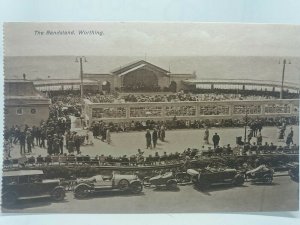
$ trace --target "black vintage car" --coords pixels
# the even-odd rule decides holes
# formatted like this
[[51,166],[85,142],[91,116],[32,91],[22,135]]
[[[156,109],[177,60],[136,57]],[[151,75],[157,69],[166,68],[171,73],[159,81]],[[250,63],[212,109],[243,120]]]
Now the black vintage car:
[[270,168],[264,165],[261,165],[256,168],[252,170],[247,171],[245,174],[245,176],[246,180],[250,180],[253,183],[264,183],[271,184],[273,180],[273,176],[274,172],[273,169]]
[[288,164],[289,169],[289,173],[288,171],[290,178],[291,176],[291,179],[297,182],[299,182],[299,163],[293,162],[295,163],[292,163]]
[[150,178],[151,177],[145,177],[143,181],[143,185],[146,187],[154,186],[157,187],[165,187],[170,190],[174,190],[177,189],[177,180],[176,180],[174,175],[173,172],[166,172],[168,173],[160,174],[155,176]]
[[17,199],[24,199],[42,197],[51,197],[55,201],[62,201],[65,196],[65,191],[64,187],[60,185],[60,181],[57,179],[43,179],[43,170],[19,170],[17,171],[3,171],[2,194],[2,200],[3,206],[10,206],[16,203]]
[[215,168],[205,167],[207,168],[197,170],[193,169],[188,169],[186,172],[192,176],[192,181],[195,185],[201,189],[207,189],[213,185],[226,184],[232,184],[238,186],[240,186],[244,184],[244,176],[235,169],[219,168]]

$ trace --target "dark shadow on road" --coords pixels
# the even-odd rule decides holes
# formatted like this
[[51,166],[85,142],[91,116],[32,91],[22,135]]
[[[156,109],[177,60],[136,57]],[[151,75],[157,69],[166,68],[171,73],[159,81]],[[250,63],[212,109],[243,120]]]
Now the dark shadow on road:
[[63,201],[61,201],[57,202],[52,200],[50,197],[44,197],[42,198],[26,199],[22,200],[18,200],[15,205],[9,206],[5,206],[7,207],[2,206],[3,209],[12,210],[18,209],[33,208],[47,206],[51,205],[53,203],[59,203],[64,204],[68,202],[65,198]]
[[124,191],[117,191],[111,190],[113,191],[104,191],[91,193],[85,198],[79,200],[88,200],[94,198],[103,198],[120,197],[127,197],[138,196],[142,196],[146,195],[142,192],[138,194],[134,194]]
[[197,192],[202,192],[204,194],[209,196],[213,195],[211,193],[213,192],[222,191],[235,188],[244,188],[249,187],[245,185],[239,186],[234,186],[230,184],[221,184],[219,185],[215,185],[211,186],[207,189],[202,189],[196,186],[194,186],[194,190],[199,191]]
[[260,182],[261,183],[256,182],[258,183],[252,183],[250,182],[251,185],[260,186],[272,186],[281,185],[279,183],[273,182],[271,184]]
[[181,188],[177,187],[173,189],[172,190],[167,188],[168,187],[162,187],[164,186],[160,187],[155,187],[153,190],[153,191],[158,192],[178,192],[181,190],[179,189]]

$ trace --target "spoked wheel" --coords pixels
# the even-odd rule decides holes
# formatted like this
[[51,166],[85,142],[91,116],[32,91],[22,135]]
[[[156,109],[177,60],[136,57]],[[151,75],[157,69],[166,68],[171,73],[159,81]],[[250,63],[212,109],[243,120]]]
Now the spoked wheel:
[[87,186],[83,185],[81,186],[79,186],[75,188],[74,193],[75,198],[81,199],[86,198],[89,194],[89,188]]
[[185,173],[180,173],[176,175],[176,179],[178,183],[187,183],[191,182],[191,176],[189,174]]
[[171,190],[175,190],[177,187],[177,182],[174,180],[170,180],[172,181],[168,181],[166,185],[167,189]]
[[136,194],[137,194],[141,193],[143,189],[143,184],[142,186],[141,182],[135,181],[137,182],[134,182],[130,184],[130,189],[131,193]]
[[2,201],[4,206],[11,206],[15,204],[17,200],[17,196],[16,194],[12,192],[9,192],[5,194],[2,197]]
[[118,184],[118,188],[122,191],[128,190],[129,188],[129,184],[128,180],[122,179],[124,180],[121,180]]
[[53,191],[51,195],[52,199],[55,201],[62,201],[65,197],[65,190],[62,188],[58,188],[54,190]]

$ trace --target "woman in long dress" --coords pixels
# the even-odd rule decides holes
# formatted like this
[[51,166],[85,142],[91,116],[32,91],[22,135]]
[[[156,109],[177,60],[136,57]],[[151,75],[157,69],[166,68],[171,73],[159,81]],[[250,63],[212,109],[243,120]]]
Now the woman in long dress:
[[205,144],[209,144],[209,131],[207,127],[204,134],[204,140]]
[[106,140],[109,145],[111,142],[111,136],[109,127],[106,131]]

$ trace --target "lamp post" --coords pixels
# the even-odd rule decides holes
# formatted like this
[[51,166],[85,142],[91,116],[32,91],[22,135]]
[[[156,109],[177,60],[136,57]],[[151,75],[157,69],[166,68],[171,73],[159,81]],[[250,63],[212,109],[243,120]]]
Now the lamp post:
[[81,126],[83,126],[82,119],[84,107],[84,102],[83,100],[84,96],[84,92],[83,75],[83,59],[85,63],[86,61],[87,63],[87,60],[85,56],[80,56],[76,57],[76,58],[75,62],[79,62],[80,64],[80,78],[81,82],[80,86],[81,100]]
[[244,135],[244,146],[245,146],[247,139],[246,140],[247,136],[246,138],[247,134],[247,130],[248,122],[248,109],[247,104],[245,109],[246,113],[245,116],[245,120]]
[[[282,77],[281,84],[280,99],[283,99],[283,92],[284,80],[285,70],[286,64],[291,64],[290,60],[288,63],[286,59],[284,59],[282,63],[283,64]],[[279,63],[280,64],[281,64],[280,60]]]

